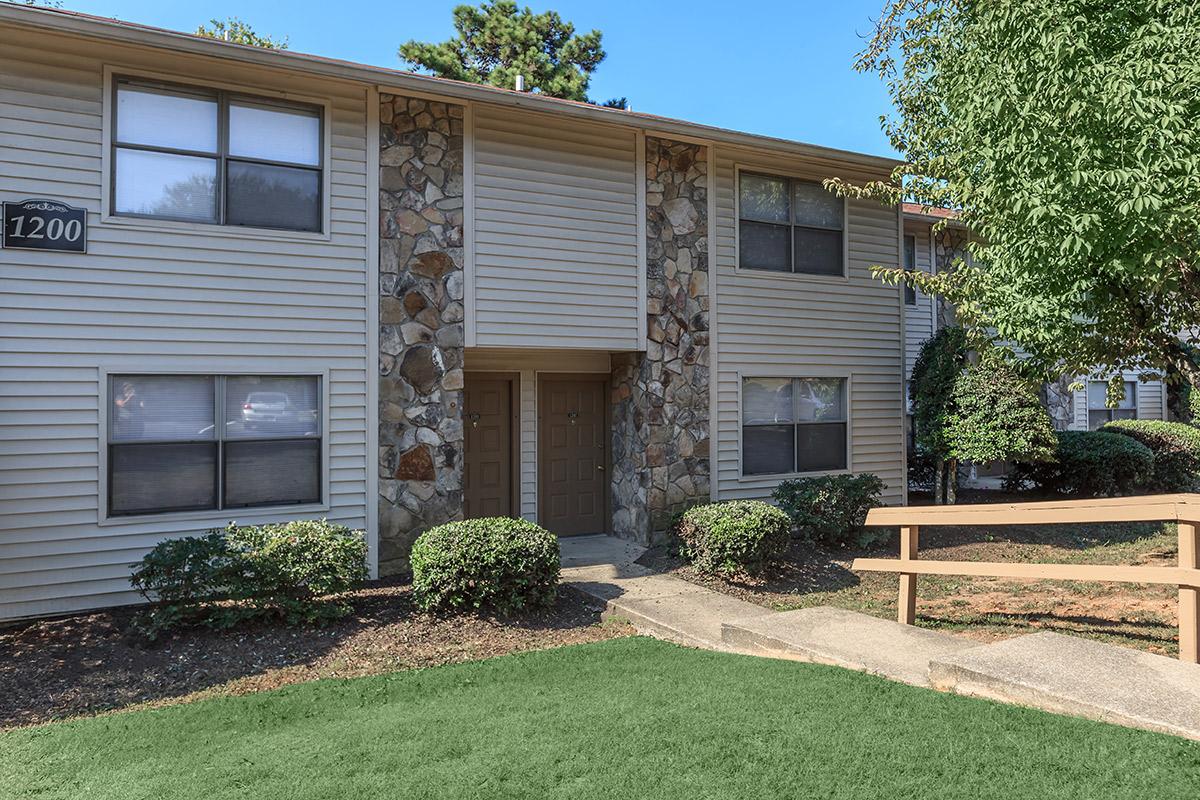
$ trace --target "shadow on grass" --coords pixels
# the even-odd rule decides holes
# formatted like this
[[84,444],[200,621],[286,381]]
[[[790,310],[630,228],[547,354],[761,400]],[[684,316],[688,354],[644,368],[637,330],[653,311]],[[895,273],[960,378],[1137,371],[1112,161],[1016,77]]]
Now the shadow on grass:
[[966,614],[953,618],[944,616],[921,614],[918,619],[918,626],[925,627],[958,630],[985,626],[1010,629],[1015,633],[1025,634],[1046,631],[1092,636],[1099,634],[1107,634],[1127,640],[1135,640],[1156,644],[1168,649],[1177,648],[1177,626],[1156,620],[1117,618],[1105,618],[1088,615],[1066,615],[1038,612],[988,612],[977,614]]

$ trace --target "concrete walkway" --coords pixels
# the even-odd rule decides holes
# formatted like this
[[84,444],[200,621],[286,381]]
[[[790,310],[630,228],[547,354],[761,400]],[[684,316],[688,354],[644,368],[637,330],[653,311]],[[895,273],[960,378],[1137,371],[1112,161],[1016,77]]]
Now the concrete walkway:
[[986,645],[947,633],[912,627],[860,613],[827,607],[778,612],[653,571],[635,563],[645,549],[612,536],[562,538],[562,581],[606,603],[605,616],[627,618],[641,634],[706,649],[829,664],[874,674],[897,681],[1178,735],[1200,740],[1200,666],[1156,655],[1050,633],[1033,634]]
[[722,628],[725,623],[770,615],[770,610],[687,582],[673,576],[658,574],[634,562],[645,550],[626,541],[607,536],[566,537],[560,540],[563,582],[606,602],[606,616],[616,616],[629,620],[640,633],[690,646],[727,651],[735,649],[722,642]]

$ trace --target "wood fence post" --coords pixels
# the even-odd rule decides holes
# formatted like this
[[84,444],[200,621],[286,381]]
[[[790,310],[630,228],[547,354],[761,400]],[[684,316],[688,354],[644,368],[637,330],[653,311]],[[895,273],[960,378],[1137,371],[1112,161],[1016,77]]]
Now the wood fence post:
[[[915,624],[917,576],[915,573],[901,573],[898,604],[898,622],[910,625]],[[919,530],[917,526],[901,526],[900,531],[900,561],[917,560]]]
[[[1200,588],[1180,585],[1179,590],[1179,659],[1192,663],[1200,663]],[[1195,522],[1178,522],[1179,567],[1186,569],[1200,569],[1200,530]]]

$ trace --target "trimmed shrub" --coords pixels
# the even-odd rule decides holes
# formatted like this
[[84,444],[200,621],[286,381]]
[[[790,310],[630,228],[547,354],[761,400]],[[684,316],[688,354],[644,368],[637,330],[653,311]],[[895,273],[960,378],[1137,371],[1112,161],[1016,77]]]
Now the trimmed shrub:
[[555,600],[560,568],[558,539],[553,534],[529,521],[509,518],[483,518],[448,523],[428,530],[416,540],[411,555],[414,594],[418,606],[427,611],[485,609],[508,614],[530,607],[551,605]]
[[1019,489],[1028,481],[1044,490],[1072,496],[1091,497],[1130,495],[1141,490],[1153,480],[1155,455],[1149,448],[1132,438],[1111,432],[1062,431],[1057,433],[1058,442],[1054,462],[1018,463],[1006,478],[1006,489]]
[[1050,460],[1056,445],[1054,431],[1048,412],[1039,395],[1037,386],[1021,375],[994,350],[958,376],[954,388],[954,410],[949,414],[945,435],[950,454],[957,459],[978,464],[1016,459],[1033,462]]
[[152,639],[165,630],[185,624],[199,624],[222,630],[254,617],[275,616],[290,624],[338,618],[350,610],[334,596],[348,592],[367,577],[365,536],[360,532],[322,520],[258,526],[237,526],[211,531],[206,536],[170,539],[159,543],[134,568],[130,583],[154,605],[141,620],[142,632]]
[[865,546],[886,534],[870,532],[864,527],[867,512],[879,504],[884,483],[878,476],[870,474],[813,477],[784,481],[774,490],[773,497],[800,533],[810,540],[831,545],[844,546],[852,544]]
[[949,444],[946,439],[946,426],[950,415],[954,409],[954,388],[958,377],[965,367],[969,349],[965,330],[957,325],[942,328],[923,343],[911,372],[909,395],[912,399],[912,410],[916,444],[936,458],[944,459],[949,454]]
[[790,520],[783,511],[765,502],[750,500],[707,504],[690,509],[684,514],[678,530],[682,544],[681,553],[700,573],[729,576],[756,572],[779,559],[786,551],[790,542]]
[[1200,474],[1200,429],[1187,424],[1153,420],[1121,420],[1108,423],[1100,430],[1129,437],[1148,447],[1154,453],[1154,473],[1148,489],[1158,492],[1192,491],[1197,485]]

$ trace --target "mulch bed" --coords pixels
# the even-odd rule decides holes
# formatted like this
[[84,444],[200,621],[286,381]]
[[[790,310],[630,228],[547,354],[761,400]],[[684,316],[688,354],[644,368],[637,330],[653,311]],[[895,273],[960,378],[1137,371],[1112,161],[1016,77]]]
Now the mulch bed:
[[131,632],[137,608],[119,608],[67,618],[26,622],[0,629],[0,728],[37,724],[56,719],[139,706],[161,705],[219,695],[244,694],[322,678],[344,678],[426,667],[630,635],[633,631],[625,625],[599,622],[602,604],[570,588],[561,586],[556,606],[509,619],[480,616],[436,617],[416,611],[408,583],[380,580],[353,595],[354,613],[329,625],[292,627],[259,622],[223,632],[196,629],[181,631],[148,645]]

